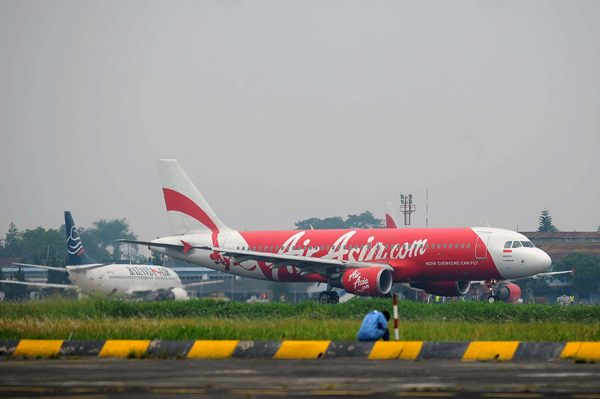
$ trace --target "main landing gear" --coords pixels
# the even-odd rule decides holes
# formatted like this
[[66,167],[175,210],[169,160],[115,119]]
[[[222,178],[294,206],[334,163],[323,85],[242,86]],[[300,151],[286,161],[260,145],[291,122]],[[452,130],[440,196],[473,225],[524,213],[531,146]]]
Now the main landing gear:
[[321,303],[328,303],[335,304],[339,303],[339,295],[337,292],[333,291],[322,291],[319,295],[318,299],[320,304]]

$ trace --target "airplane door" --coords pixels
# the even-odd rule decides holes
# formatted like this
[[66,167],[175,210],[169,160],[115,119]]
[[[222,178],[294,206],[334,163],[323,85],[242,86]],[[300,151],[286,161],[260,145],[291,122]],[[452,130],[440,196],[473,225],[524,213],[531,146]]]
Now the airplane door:
[[479,232],[478,235],[477,241],[475,245],[475,259],[479,259],[483,260],[488,258],[488,252],[487,247],[489,238],[491,234],[492,233],[486,232]]

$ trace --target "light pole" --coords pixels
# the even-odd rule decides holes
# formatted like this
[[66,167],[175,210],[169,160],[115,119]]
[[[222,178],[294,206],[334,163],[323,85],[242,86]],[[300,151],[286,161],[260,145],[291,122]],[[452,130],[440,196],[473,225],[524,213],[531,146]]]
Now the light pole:
[[402,194],[401,195],[401,201],[400,210],[404,215],[404,225],[407,226],[411,224],[411,214],[416,211],[416,205],[413,205],[412,194],[410,194],[406,196]]

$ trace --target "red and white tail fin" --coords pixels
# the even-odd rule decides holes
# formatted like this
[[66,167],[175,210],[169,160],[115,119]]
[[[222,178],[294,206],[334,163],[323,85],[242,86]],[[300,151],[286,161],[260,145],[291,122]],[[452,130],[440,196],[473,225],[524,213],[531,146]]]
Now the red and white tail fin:
[[158,168],[170,224],[172,235],[181,235],[189,233],[212,233],[215,238],[221,232],[231,230],[221,222],[214,212],[200,193],[182,167],[176,160],[163,159],[158,161]]
[[397,219],[396,221],[395,213],[391,202],[385,202],[386,224],[386,228],[398,228]]

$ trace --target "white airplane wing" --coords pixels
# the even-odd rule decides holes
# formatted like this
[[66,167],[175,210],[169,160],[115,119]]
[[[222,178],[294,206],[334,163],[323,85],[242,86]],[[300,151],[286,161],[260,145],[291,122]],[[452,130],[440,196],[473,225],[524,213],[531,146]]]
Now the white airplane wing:
[[568,271],[553,272],[543,273],[539,273],[533,276],[534,279],[536,279],[540,277],[544,277],[548,276],[564,274],[570,273],[570,274],[574,275],[574,269],[572,269]]
[[18,266],[33,267],[42,269],[51,270],[62,272],[66,272],[66,269],[61,267],[54,267],[38,265],[29,264],[19,263],[15,263],[11,264],[14,266]]
[[181,287],[185,289],[189,287],[205,285],[210,284],[222,283],[225,281],[223,280],[210,280],[212,281],[200,282],[192,283],[184,285]]
[[[62,272],[67,272],[66,268],[58,267],[54,267],[38,265],[18,263],[13,263],[13,265],[18,266],[34,267],[37,268],[57,271]],[[70,266],[70,270],[83,270],[92,269],[105,266],[112,265],[108,263],[102,264],[90,264],[84,265]]]
[[30,286],[38,286],[46,288],[52,288],[73,289],[78,290],[79,288],[77,286],[73,285],[61,284],[39,283],[34,282],[6,280],[0,280],[0,283],[17,284],[25,285]]

